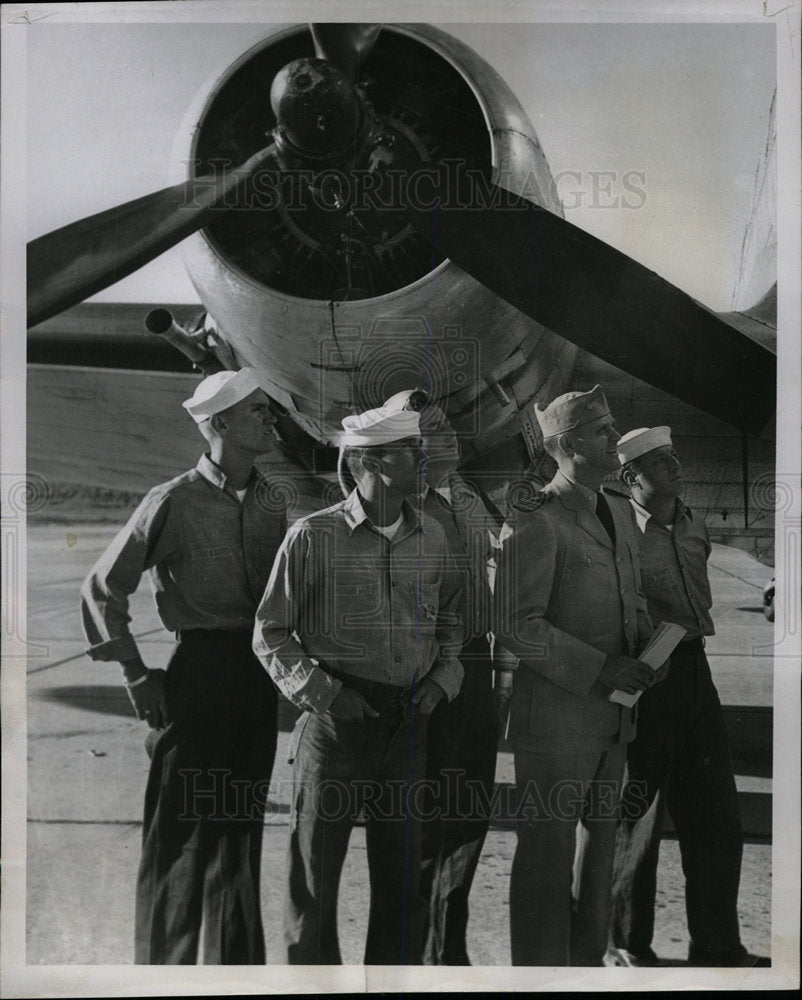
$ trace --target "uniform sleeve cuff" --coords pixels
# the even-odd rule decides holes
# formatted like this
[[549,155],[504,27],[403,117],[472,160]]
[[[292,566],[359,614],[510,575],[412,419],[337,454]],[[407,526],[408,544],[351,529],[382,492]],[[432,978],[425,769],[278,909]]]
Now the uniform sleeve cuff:
[[451,660],[447,662],[435,664],[427,675],[443,689],[449,702],[453,701],[459,692],[464,674],[464,669],[458,660]]
[[327,712],[343,686],[343,682],[333,677],[320,667],[313,666],[303,685],[292,694],[291,699],[299,708],[321,714]]

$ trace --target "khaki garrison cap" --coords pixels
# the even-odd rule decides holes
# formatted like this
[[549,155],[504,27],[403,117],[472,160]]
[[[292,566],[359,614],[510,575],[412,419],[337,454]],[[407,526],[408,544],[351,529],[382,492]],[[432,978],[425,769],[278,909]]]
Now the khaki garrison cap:
[[610,415],[609,407],[604,393],[600,385],[596,385],[588,392],[569,392],[558,397],[543,409],[535,403],[535,412],[543,437],[546,438],[575,429],[601,417]]

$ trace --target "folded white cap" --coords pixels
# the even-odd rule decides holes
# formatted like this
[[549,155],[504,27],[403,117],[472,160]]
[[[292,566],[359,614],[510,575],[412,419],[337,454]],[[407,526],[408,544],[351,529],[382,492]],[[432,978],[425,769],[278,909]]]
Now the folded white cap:
[[619,461],[622,466],[659,447],[672,445],[670,426],[659,426],[654,428],[641,428],[633,430],[622,436],[617,443],[617,448]]
[[390,443],[410,437],[420,437],[420,414],[414,411],[403,411],[389,412],[386,405],[362,413],[345,417],[342,421],[343,430],[339,439],[341,447],[348,446],[371,447]]
[[247,366],[237,371],[222,371],[206,377],[198,384],[192,397],[182,404],[196,422],[200,423],[204,420],[232,406],[260,388],[255,369]]

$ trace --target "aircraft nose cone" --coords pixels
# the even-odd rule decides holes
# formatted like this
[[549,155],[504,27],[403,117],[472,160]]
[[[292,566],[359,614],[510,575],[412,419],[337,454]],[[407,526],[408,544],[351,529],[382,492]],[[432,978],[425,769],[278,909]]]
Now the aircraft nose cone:
[[279,127],[289,141],[299,152],[312,156],[328,155],[347,148],[354,140],[361,120],[361,112],[354,88],[337,68],[325,60],[314,58],[304,58],[293,61],[282,68],[274,79],[270,93],[271,106],[277,118]]

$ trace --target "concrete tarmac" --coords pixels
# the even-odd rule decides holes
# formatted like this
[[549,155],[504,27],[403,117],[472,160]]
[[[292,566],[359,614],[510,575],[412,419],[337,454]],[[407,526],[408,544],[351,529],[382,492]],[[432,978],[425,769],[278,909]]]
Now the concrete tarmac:
[[[133,717],[116,664],[94,664],[84,655],[77,594],[85,574],[116,530],[104,525],[32,525],[28,531],[28,641],[36,646],[28,662],[28,745],[27,964],[32,965],[77,964],[124,964],[132,961],[133,895],[141,832],[141,813],[148,761],[143,747],[147,729]],[[772,572],[739,550],[716,545],[710,564],[718,634],[707,646],[713,673],[724,705],[771,706],[772,693],[772,629],[761,612],[761,588]],[[515,834],[501,822],[491,828],[473,887],[468,945],[473,965],[509,965],[508,884]],[[292,713],[285,709],[265,835],[262,893],[269,963],[282,963],[281,913],[290,795],[290,770],[285,758]],[[771,844],[766,838],[752,838],[745,848],[739,905],[743,943],[754,953],[769,956],[771,937]],[[687,949],[682,876],[677,843],[669,837],[662,842],[658,886],[655,949],[665,965],[683,965]],[[340,933],[344,962],[361,963],[368,901],[364,829],[355,828],[340,891]],[[131,601],[131,613],[142,656],[151,668],[165,666],[173,639],[161,629],[145,582]],[[771,794],[771,778],[755,774],[738,776],[739,789],[761,798]],[[512,754],[503,747],[498,756],[497,782],[512,782]]]

